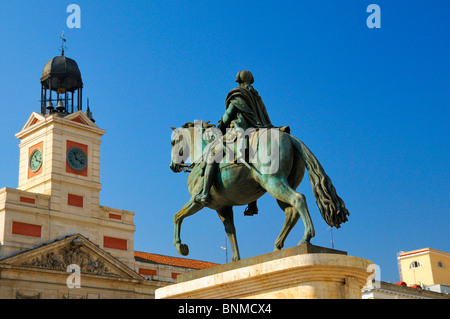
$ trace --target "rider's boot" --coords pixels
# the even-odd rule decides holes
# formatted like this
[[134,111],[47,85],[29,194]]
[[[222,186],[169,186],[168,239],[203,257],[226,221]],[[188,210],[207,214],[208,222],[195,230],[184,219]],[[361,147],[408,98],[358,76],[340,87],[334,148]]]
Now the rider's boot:
[[203,205],[207,205],[209,203],[210,199],[210,190],[214,181],[214,178],[216,174],[217,168],[217,167],[216,163],[212,163],[206,165],[204,173],[203,188],[202,192],[196,195],[194,199],[196,203]]

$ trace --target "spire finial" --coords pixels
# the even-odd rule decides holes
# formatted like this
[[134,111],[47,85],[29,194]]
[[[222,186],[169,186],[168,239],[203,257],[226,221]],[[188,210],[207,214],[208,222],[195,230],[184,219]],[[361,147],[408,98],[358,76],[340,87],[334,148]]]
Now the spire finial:
[[67,41],[66,40],[64,37],[64,31],[62,31],[61,40],[62,40],[62,44],[60,50],[61,48],[61,56],[64,56],[64,52],[65,48],[68,48],[63,44]]
[[90,110],[89,102],[89,98],[87,98],[87,109],[85,113],[90,120],[95,123],[95,120],[94,120],[92,112]]

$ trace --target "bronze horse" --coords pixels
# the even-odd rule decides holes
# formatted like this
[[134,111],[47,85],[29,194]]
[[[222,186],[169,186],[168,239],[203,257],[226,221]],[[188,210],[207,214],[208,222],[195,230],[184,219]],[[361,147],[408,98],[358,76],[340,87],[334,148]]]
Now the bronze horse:
[[[315,232],[308,209],[305,196],[295,191],[303,178],[306,166],[316,201],[322,216],[328,225],[339,228],[341,223],[346,222],[349,214],[342,199],[337,195],[333,184],[316,158],[303,142],[290,134],[280,131],[278,137],[278,168],[276,172],[268,174],[261,173],[264,169],[263,165],[258,160],[251,165],[228,163],[224,162],[219,164],[215,183],[211,189],[211,199],[207,207],[216,211],[224,225],[226,233],[231,243],[233,262],[240,259],[233,217],[233,206],[242,206],[255,201],[267,192],[275,198],[286,217],[281,231],[275,242],[275,250],[282,249],[286,238],[301,216],[305,228],[304,235],[299,244],[309,243]],[[189,252],[188,245],[181,243],[180,232],[182,221],[205,207],[195,202],[195,196],[202,191],[203,181],[201,162],[188,167],[192,169],[188,178],[188,188],[191,198],[174,217],[175,230],[174,239],[174,245],[180,254],[186,256]],[[209,142],[203,139],[201,146],[196,145],[194,139],[194,123],[186,123],[179,129],[174,129],[172,141],[172,159],[170,167],[174,172],[180,172],[187,169],[188,165],[174,159],[181,156],[185,159],[204,152]],[[202,128],[203,132],[214,125],[203,123]],[[183,134],[183,130],[187,130],[188,134]],[[261,140],[257,137],[258,146]]]

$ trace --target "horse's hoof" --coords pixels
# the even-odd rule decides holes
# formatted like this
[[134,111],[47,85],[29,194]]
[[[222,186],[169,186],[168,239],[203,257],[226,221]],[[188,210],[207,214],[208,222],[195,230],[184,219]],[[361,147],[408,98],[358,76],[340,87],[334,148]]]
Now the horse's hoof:
[[283,249],[284,243],[278,240],[276,242],[275,240],[274,251],[279,251]]
[[310,244],[310,241],[305,239],[302,239],[298,244],[298,246],[305,244]]
[[179,254],[184,255],[182,256],[187,256],[189,254],[189,250],[188,245],[184,244],[176,244],[176,248]]

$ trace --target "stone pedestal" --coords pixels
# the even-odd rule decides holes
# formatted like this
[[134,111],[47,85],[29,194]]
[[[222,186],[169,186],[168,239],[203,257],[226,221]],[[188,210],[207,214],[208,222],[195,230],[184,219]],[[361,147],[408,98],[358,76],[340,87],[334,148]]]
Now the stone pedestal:
[[358,257],[348,256],[346,252],[306,244],[275,252],[246,259],[231,263],[180,275],[176,284],[157,289],[155,293],[156,299],[279,299],[361,299],[361,290],[370,274],[366,270],[372,262]]

